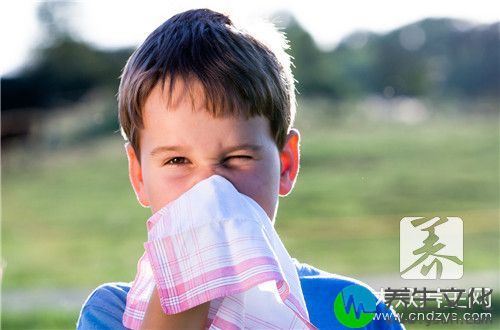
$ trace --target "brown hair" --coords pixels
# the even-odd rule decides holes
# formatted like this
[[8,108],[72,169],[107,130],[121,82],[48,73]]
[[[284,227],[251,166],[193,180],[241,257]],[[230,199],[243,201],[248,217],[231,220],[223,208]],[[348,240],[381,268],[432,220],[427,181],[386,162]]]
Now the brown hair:
[[284,50],[288,48],[286,38],[273,27],[271,32],[267,31],[265,37],[274,36],[274,41],[270,43],[257,39],[245,30],[237,29],[226,15],[206,9],[198,9],[184,12],[173,16],[152,32],[139,48],[130,57],[123,71],[118,95],[119,119],[123,137],[130,142],[139,158],[140,150],[140,131],[143,127],[142,112],[143,104],[152,90],[159,82],[168,87],[170,101],[176,81],[188,82],[197,81],[202,85],[205,96],[206,109],[215,116],[234,114],[243,115],[248,118],[259,115],[265,116],[269,120],[272,134],[279,150],[283,148],[287,134],[293,122],[295,114],[295,91],[289,55]]

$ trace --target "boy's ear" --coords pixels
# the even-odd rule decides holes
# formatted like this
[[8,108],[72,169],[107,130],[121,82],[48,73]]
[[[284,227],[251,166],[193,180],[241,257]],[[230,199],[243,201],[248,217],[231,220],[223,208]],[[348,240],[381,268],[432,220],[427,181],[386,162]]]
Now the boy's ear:
[[295,129],[291,129],[287,137],[286,142],[283,149],[280,153],[280,161],[281,165],[280,174],[280,182],[279,193],[281,196],[285,196],[289,194],[292,190],[299,170],[300,152],[299,148],[300,136],[299,131]]
[[133,148],[131,144],[128,141],[125,145],[128,161],[128,165],[129,177],[137,198],[138,202],[144,207],[149,207],[150,204],[148,195],[147,194],[144,185],[141,165]]

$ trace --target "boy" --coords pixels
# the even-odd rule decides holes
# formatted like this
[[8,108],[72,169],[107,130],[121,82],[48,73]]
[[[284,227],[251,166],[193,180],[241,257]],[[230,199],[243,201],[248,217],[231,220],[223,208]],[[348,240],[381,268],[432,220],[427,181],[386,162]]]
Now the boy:
[[[130,179],[139,203],[154,213],[201,181],[213,175],[219,175],[230,181],[239,192],[253,199],[274,223],[280,195],[285,196],[292,190],[299,169],[299,132],[292,128],[295,112],[295,90],[289,57],[285,52],[286,42],[282,35],[273,30],[276,44],[265,44],[246,32],[236,28],[227,16],[205,9],[188,11],[172,17],[154,31],[129,59],[122,76],[119,93],[119,116],[123,135],[127,139],[126,150],[128,158]],[[364,285],[350,279],[330,274],[295,261],[311,323],[320,329],[344,327],[333,313],[333,300],[342,289],[350,285]],[[109,283],[98,287],[85,302],[77,325],[78,329],[123,329],[122,320],[130,283]],[[203,328],[207,317],[208,302],[186,311],[171,315],[164,315],[155,289],[150,299],[143,326],[147,328]],[[371,321],[366,328],[380,329],[401,328],[397,322]],[[387,311],[383,303],[377,305],[377,311]]]

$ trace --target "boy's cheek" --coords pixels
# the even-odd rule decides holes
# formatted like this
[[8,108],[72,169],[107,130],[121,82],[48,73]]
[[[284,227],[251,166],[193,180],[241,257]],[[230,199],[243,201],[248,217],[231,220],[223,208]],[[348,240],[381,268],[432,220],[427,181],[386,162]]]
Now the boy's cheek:
[[173,185],[169,185],[170,189],[162,187],[154,187],[151,192],[151,209],[152,213],[156,213],[168,204],[178,198],[187,191],[190,189],[184,189],[180,187]]
[[186,191],[189,189],[186,185],[185,180],[180,177],[176,177],[168,176],[158,171],[156,172],[153,171],[145,183],[146,188],[151,202],[151,206],[153,213],[157,212],[167,204],[179,197]]

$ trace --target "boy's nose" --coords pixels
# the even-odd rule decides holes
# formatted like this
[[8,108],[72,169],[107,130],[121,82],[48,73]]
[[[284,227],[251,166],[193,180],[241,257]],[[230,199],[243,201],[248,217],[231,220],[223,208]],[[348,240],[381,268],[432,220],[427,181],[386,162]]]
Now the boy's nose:
[[191,183],[191,188],[199,182],[204,180],[212,176],[213,175],[218,175],[223,177],[229,181],[231,182],[230,178],[227,175],[224,170],[224,166],[222,164],[218,163],[213,163],[215,164],[208,164],[204,166],[199,168],[197,172],[193,177],[193,179]]

